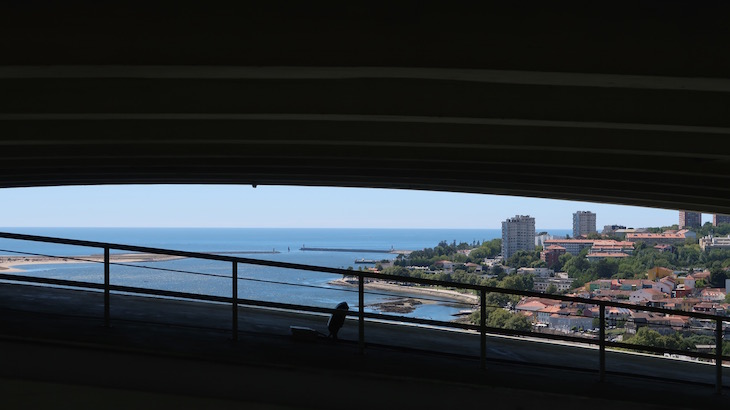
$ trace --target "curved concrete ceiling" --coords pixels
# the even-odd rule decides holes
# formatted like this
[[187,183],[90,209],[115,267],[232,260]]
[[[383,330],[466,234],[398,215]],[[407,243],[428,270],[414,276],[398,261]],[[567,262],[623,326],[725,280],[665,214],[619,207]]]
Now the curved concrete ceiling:
[[730,75],[729,31],[722,3],[655,2],[612,3],[611,10],[573,4],[477,6],[412,1],[390,6],[270,1],[223,7],[211,1],[188,7],[158,3],[112,5],[87,2],[7,6],[0,15],[4,51],[0,57],[0,182],[1,187],[83,184],[196,183],[370,187],[453,191],[567,199],[730,214]]

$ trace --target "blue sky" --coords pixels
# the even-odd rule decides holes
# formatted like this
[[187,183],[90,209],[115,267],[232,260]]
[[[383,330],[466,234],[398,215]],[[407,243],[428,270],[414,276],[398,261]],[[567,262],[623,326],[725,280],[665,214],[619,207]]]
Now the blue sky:
[[[364,228],[471,228],[480,229],[501,228],[501,221],[518,214],[535,216],[537,228],[556,229],[572,227],[572,213],[579,210],[596,212],[599,232],[606,224],[619,224],[631,227],[664,226],[678,223],[678,211],[614,205],[521,197],[400,190],[314,187],[219,185],[127,185],[123,186],[85,186],[0,189],[0,200],[3,206],[0,226],[9,227],[283,227]],[[703,223],[711,220],[711,215],[704,214]]]

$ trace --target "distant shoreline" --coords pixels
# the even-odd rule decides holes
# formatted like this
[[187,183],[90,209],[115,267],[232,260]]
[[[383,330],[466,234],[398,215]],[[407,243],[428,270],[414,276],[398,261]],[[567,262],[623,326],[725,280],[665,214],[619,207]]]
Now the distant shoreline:
[[[0,272],[6,273],[13,272],[23,272],[24,270],[16,267],[18,266],[50,264],[68,264],[91,263],[104,263],[104,255],[87,255],[85,256],[48,257],[42,256],[0,256]],[[153,254],[147,254],[136,253],[132,254],[110,254],[110,262],[114,263],[155,262],[165,261],[185,258],[180,256]]]
[[[450,299],[456,302],[475,305],[479,303],[479,296],[468,294],[446,289],[437,289],[414,286],[404,286],[399,284],[376,280],[372,280],[365,283],[363,288],[371,290],[380,290],[407,293],[414,295],[433,296]],[[327,282],[331,285],[353,287],[358,286],[356,281],[353,282],[343,278]]]

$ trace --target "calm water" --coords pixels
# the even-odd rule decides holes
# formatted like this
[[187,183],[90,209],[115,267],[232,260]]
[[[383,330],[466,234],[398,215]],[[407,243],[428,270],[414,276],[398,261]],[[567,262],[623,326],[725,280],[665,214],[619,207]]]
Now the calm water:
[[[395,255],[384,253],[301,251],[302,246],[324,248],[417,250],[436,246],[441,240],[472,243],[502,237],[499,229],[472,230],[426,229],[324,229],[166,228],[0,228],[4,232],[10,232],[198,252],[224,252],[250,258],[340,268],[367,266],[353,263],[357,259],[393,259]],[[249,265],[239,265],[239,277],[247,279],[239,282],[239,297],[243,298],[332,308],[341,301],[345,301],[353,308],[357,308],[358,300],[356,290],[329,285],[329,281],[341,277],[333,274]],[[231,267],[229,263],[196,259],[181,259],[162,262],[135,263],[131,266],[112,265],[110,278],[113,284],[213,295],[231,296]],[[103,282],[103,265],[94,263],[77,264],[54,264],[21,266],[26,275],[99,283]],[[18,251],[60,256],[71,256],[101,254],[101,249],[0,239],[0,255],[13,255],[12,251]],[[452,315],[466,307],[443,301],[422,305],[407,316],[449,321],[453,319]],[[367,294],[365,299],[366,311],[375,311],[367,306],[390,299],[394,295]],[[547,230],[554,235],[564,235],[571,230]],[[278,252],[257,255],[246,252]],[[228,276],[224,277],[204,276],[199,273]]]

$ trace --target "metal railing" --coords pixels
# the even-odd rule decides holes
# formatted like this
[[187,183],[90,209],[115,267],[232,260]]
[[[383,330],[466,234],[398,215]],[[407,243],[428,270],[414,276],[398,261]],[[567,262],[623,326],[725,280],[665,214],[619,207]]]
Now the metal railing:
[[[698,312],[672,310],[664,308],[577,297],[508,289],[446,281],[390,275],[378,273],[238,257],[233,256],[80,240],[0,232],[0,238],[87,247],[103,249],[104,278],[102,283],[97,283],[0,273],[0,280],[33,283],[99,290],[104,292],[104,322],[107,327],[110,323],[110,293],[117,292],[157,296],[230,304],[232,308],[231,329],[233,339],[238,340],[238,306],[250,306],[329,314],[343,312],[330,308],[238,298],[238,264],[248,264],[280,268],[319,272],[348,276],[358,276],[358,312],[347,311],[347,315],[356,317],[358,321],[358,346],[361,353],[365,351],[365,319],[376,319],[476,331],[480,336],[480,366],[486,369],[487,355],[487,334],[496,334],[566,341],[598,345],[599,358],[598,379],[604,382],[606,371],[606,347],[675,354],[714,361],[716,370],[715,391],[719,394],[722,389],[722,362],[730,358],[722,355],[723,341],[723,321],[730,321],[728,317]],[[231,263],[231,297],[219,296],[110,284],[110,253],[111,249],[125,251],[227,262]],[[473,324],[364,312],[365,281],[371,279],[453,288],[472,291],[479,295],[480,321],[478,325]],[[514,330],[487,326],[487,293],[496,293],[556,300],[588,305],[597,305],[599,309],[599,339],[588,339],[584,337]],[[606,340],[606,307],[613,307],[707,320],[714,323],[715,353],[705,353],[626,343]]]

